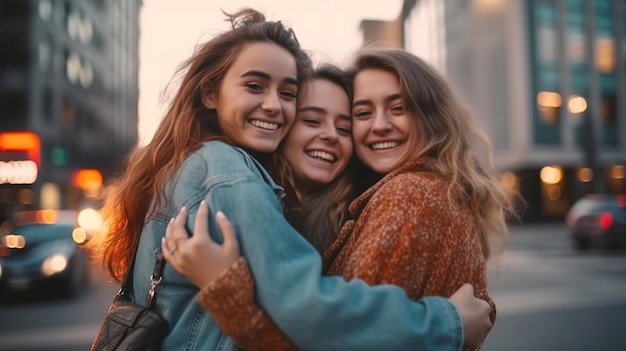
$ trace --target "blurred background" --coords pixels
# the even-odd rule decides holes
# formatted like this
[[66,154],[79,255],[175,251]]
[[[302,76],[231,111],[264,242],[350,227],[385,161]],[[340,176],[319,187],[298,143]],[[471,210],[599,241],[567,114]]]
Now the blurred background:
[[[270,20],[281,20],[293,28],[302,44],[317,62],[331,61],[342,66],[350,64],[350,55],[363,44],[403,48],[429,61],[460,90],[494,145],[494,162],[504,184],[520,191],[527,204],[520,223],[511,224],[511,240],[507,252],[490,267],[490,281],[499,311],[498,322],[487,340],[485,350],[622,350],[626,340],[623,328],[626,311],[626,256],[623,251],[626,229],[626,0],[367,0],[251,1],[195,0],[0,0],[0,211],[0,350],[86,350],[117,288],[85,261],[79,246],[102,221],[97,214],[110,180],[129,151],[150,141],[176,83],[169,84],[179,64],[193,53],[195,47],[228,27],[220,10],[231,12],[247,5],[263,11]],[[38,242],[45,242],[49,249],[27,250],[30,232],[40,233],[51,228]],[[27,273],[33,261],[37,261],[37,273]],[[38,258],[26,258],[26,252],[37,252]]]

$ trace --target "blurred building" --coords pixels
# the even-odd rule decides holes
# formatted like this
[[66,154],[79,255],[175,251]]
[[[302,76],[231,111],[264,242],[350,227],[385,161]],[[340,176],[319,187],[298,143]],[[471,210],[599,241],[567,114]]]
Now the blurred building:
[[[32,132],[39,141],[39,171],[34,184],[11,184],[6,168],[0,182],[0,201],[6,207],[16,203],[33,208],[72,208],[82,198],[81,185],[76,183],[77,171],[84,169],[96,169],[106,178],[122,159],[137,143],[138,114],[139,16],[142,0],[0,0],[0,132]],[[0,160],[7,166],[19,153],[19,138],[13,138],[12,146],[2,142],[0,134]],[[6,140],[14,134],[5,134]]]
[[[626,193],[626,0],[405,0],[398,22],[395,41],[402,40],[403,47],[428,61],[442,72],[464,94],[493,143],[495,151],[494,160],[505,184],[519,189],[528,203],[525,215],[526,220],[562,218],[573,202],[584,194],[596,192]],[[371,39],[364,30],[364,42]]]

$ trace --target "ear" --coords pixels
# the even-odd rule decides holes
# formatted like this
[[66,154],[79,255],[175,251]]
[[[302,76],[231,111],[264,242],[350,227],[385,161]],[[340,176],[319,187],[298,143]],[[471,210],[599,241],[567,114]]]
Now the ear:
[[207,82],[206,82],[202,84],[201,89],[201,97],[204,108],[205,107],[208,109],[216,109],[217,101],[217,92],[212,89],[212,87],[211,83]]

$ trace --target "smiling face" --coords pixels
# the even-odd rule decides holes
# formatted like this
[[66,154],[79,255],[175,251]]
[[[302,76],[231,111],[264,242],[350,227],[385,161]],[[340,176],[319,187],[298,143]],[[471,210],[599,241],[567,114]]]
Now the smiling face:
[[386,174],[396,169],[412,150],[412,146],[416,136],[414,125],[415,118],[405,109],[401,96],[401,88],[398,78],[394,74],[384,70],[371,68],[362,70],[355,76],[354,83],[353,122],[353,136],[355,152],[359,158],[367,167],[380,174]]
[[261,42],[253,42],[244,47],[225,75],[216,94],[214,93],[208,98],[209,102],[204,105],[216,110],[223,133],[235,144],[254,152],[269,153],[275,151],[283,137],[287,134],[293,122],[296,108],[297,80],[297,71],[295,59],[287,50],[273,43]]
[[351,137],[352,122],[350,116],[350,102],[347,94],[340,86],[325,79],[314,79],[305,83],[304,92],[300,98],[296,120],[281,149],[285,158],[290,164],[298,187],[313,190],[331,182],[345,169],[352,155],[353,149]]

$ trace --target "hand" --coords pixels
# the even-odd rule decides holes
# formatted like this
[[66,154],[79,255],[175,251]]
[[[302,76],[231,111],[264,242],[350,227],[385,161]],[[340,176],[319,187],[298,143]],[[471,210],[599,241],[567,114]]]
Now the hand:
[[491,307],[486,301],[479,299],[474,296],[474,287],[469,284],[465,284],[460,288],[449,298],[456,307],[461,317],[464,329],[464,349],[474,350],[480,346],[485,336],[492,326],[489,314]]
[[217,223],[224,237],[224,243],[220,245],[214,242],[209,235],[208,223],[209,213],[208,204],[203,200],[199,206],[194,225],[193,235],[189,237],[185,227],[188,210],[183,207],[180,212],[168,225],[162,243],[162,248],[165,259],[176,271],[200,288],[205,286],[212,282],[231,266],[240,256],[238,241],[231,223],[221,211],[216,214]]

